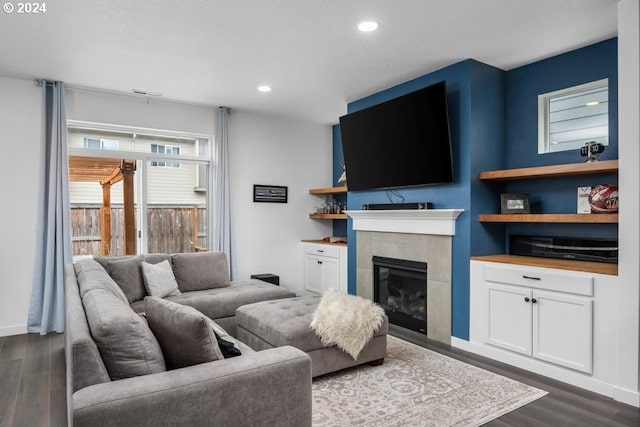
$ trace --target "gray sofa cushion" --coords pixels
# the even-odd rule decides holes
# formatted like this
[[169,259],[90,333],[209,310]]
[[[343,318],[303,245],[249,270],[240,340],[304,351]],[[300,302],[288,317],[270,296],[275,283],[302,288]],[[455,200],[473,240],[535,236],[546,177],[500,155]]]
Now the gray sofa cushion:
[[110,291],[103,289],[94,289],[85,293],[82,299],[90,329],[111,379],[114,380],[166,371],[163,354],[157,340],[143,319],[130,308],[125,298],[124,302]]
[[146,317],[150,327],[161,346],[168,369],[175,369],[212,361],[224,359],[209,319],[196,309],[159,298],[149,296],[144,299]]
[[144,285],[149,295],[152,296],[162,298],[181,294],[170,264],[167,260],[165,260],[157,264],[153,264],[145,262],[141,263],[142,270],[144,281]]
[[123,302],[128,304],[127,298],[121,289],[101,265],[93,259],[84,259],[76,262],[74,265],[80,292],[80,297],[83,298],[85,294],[93,290],[98,289],[109,291]]
[[180,289],[183,292],[226,287],[230,285],[229,273],[226,253],[221,252],[205,252],[201,253],[190,253],[176,254],[172,255],[173,270]]
[[237,308],[243,305],[261,301],[285,298],[294,297],[294,293],[283,288],[266,282],[254,279],[251,280],[234,282],[228,287],[189,292],[185,292],[181,295],[168,297],[166,298],[175,302],[193,307],[211,319],[215,319],[235,316],[235,312]]
[[80,297],[78,285],[73,265],[69,263],[65,265],[64,271],[65,281],[65,302],[66,310],[65,339],[66,343],[65,354],[67,361],[67,385],[72,387],[72,392],[91,385],[111,381],[95,342],[92,338]]
[[141,267],[143,256],[133,256],[116,259],[107,259],[106,264],[106,269],[109,274],[123,291],[130,303],[143,299],[147,294],[144,284]]

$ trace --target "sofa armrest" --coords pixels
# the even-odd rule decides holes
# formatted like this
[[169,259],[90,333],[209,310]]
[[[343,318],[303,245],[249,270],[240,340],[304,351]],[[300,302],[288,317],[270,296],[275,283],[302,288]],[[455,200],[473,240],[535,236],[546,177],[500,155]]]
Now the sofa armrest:
[[244,355],[240,357],[211,362],[160,373],[93,385],[79,390],[73,394],[73,418],[75,427],[95,426],[148,426],[171,425],[208,426],[311,426],[311,361],[307,354],[293,347],[285,346]]

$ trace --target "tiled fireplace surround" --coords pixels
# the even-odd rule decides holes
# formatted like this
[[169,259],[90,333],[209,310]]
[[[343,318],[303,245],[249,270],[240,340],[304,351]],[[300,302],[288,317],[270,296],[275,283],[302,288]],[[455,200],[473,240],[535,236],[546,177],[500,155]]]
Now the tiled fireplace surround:
[[451,334],[451,288],[452,266],[452,236],[455,232],[455,219],[463,210],[425,210],[421,211],[350,211],[346,212],[353,218],[353,228],[357,231],[356,246],[357,260],[357,295],[373,300],[373,268],[372,259],[373,255],[423,262],[427,262],[427,337],[443,343],[450,344]]

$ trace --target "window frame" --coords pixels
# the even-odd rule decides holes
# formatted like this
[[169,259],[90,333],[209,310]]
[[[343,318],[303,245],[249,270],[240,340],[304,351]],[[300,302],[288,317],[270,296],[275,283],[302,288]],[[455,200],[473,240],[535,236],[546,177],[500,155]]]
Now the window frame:
[[[67,123],[67,129],[82,129],[88,131],[122,133],[136,135],[142,135],[162,138],[205,139],[209,141],[205,150],[198,150],[195,156],[187,155],[180,157],[180,162],[208,166],[207,183],[209,191],[206,191],[205,197],[207,213],[207,247],[214,248],[213,229],[214,231],[213,214],[214,163],[213,155],[214,137],[211,135],[193,132],[185,132],[130,126],[107,124],[69,119]],[[80,147],[68,147],[68,156],[76,155],[80,156],[114,158],[123,157],[137,161],[140,179],[138,183],[139,187],[140,200],[137,200],[139,211],[145,213],[139,215],[137,254],[146,254],[148,250],[147,196],[147,188],[140,182],[146,182],[148,178],[147,174],[149,169],[148,165],[154,160],[159,160],[172,162],[176,160],[176,155],[158,154],[142,151],[110,150],[99,150]]]
[[[596,89],[603,88],[607,88],[607,128],[608,130],[606,139],[597,141],[606,146],[609,144],[609,116],[610,112],[609,103],[609,78],[602,79],[558,90],[538,95],[538,154],[545,154],[562,152],[576,149],[576,147],[569,147],[558,150],[550,150],[553,143],[550,139],[550,103],[555,99],[566,97],[584,92],[592,91]],[[585,139],[594,139],[597,137],[589,137]]]

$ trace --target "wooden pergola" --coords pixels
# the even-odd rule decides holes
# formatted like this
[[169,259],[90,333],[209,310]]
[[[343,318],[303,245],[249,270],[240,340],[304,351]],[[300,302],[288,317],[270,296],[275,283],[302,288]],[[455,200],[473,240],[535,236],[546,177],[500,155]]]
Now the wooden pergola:
[[134,175],[136,168],[136,160],[91,157],[69,156],[69,176],[70,182],[97,182],[102,186],[103,194],[103,199],[100,211],[101,235],[101,252],[103,256],[111,255],[111,186],[123,180],[124,236],[124,252],[128,255],[136,255],[136,236],[134,190]]

